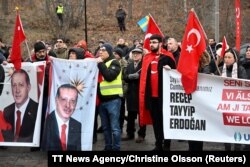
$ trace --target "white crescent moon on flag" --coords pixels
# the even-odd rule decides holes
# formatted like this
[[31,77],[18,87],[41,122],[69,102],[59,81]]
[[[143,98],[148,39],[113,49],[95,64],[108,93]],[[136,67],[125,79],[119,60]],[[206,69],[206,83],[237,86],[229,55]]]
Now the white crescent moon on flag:
[[193,46],[195,47],[200,43],[201,37],[201,36],[198,30],[194,28],[193,28],[188,32],[187,39],[188,40],[190,35],[193,34],[195,34],[197,38],[197,41],[195,45]]
[[238,8],[235,9],[236,13],[236,17],[239,18],[240,16],[240,9]]
[[147,33],[145,37],[145,39],[149,38],[153,35],[151,33]]

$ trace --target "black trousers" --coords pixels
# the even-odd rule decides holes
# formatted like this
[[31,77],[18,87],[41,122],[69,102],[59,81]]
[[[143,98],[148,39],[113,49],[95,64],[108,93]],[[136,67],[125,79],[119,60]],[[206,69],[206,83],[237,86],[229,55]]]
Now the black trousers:
[[[135,121],[137,118],[137,114],[138,116],[139,111],[135,111],[131,110],[132,111],[128,111],[128,115],[127,128],[127,136],[132,137],[134,137],[135,134],[134,134],[136,130],[135,125]],[[146,125],[142,126],[139,126],[139,129],[137,133],[138,133],[138,136],[145,138],[146,134]]]
[[126,31],[125,24],[125,18],[117,18],[118,24],[121,32],[122,31]]
[[159,98],[156,98],[152,97],[151,99],[151,103],[152,109],[150,111],[151,116],[153,124],[153,128],[155,137],[156,140],[155,145],[158,149],[162,149],[162,145],[164,137],[163,134],[163,115],[162,108],[159,107]]
[[132,137],[134,137],[134,134],[136,130],[135,127],[135,121],[137,117],[137,113],[139,112],[136,111],[128,111],[127,127],[127,136]]

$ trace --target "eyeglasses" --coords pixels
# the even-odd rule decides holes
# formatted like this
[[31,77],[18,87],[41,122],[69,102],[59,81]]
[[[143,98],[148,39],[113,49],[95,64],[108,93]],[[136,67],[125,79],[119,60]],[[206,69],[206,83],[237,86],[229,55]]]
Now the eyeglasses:
[[100,48],[99,51],[105,52],[107,50],[104,48]]
[[155,44],[160,42],[154,41],[150,41],[150,44]]
[[63,41],[59,40],[58,39],[57,43],[63,43]]

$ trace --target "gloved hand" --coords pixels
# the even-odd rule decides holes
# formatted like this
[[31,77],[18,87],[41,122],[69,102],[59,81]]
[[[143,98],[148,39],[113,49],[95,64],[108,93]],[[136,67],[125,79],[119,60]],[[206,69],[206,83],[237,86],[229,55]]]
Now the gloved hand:
[[135,72],[137,73],[129,74],[128,77],[130,79],[138,79],[139,77],[139,73]]

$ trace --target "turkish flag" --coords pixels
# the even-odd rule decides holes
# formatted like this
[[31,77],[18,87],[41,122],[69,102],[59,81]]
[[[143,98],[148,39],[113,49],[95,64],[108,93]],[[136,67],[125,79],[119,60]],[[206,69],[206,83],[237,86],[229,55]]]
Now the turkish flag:
[[194,11],[192,9],[189,13],[187,24],[182,42],[182,49],[179,60],[177,69],[182,75],[181,80],[186,94],[189,94],[195,91],[197,86],[197,78],[198,72],[199,60],[202,54],[206,48],[206,35]]
[[240,51],[240,47],[241,35],[241,15],[240,4],[240,0],[235,0],[235,6],[236,22],[236,48],[239,52]]
[[221,55],[219,55],[223,58],[228,45],[227,46],[227,41],[225,36],[223,37],[222,46]]
[[12,44],[12,54],[10,55],[10,59],[12,63],[13,63],[16,70],[22,69],[21,68],[21,62],[22,60],[20,44],[26,39],[23,29],[20,17],[20,16],[17,12],[16,21],[14,33],[14,36]]
[[149,19],[148,26],[145,37],[144,42],[143,48],[148,49],[146,50],[150,51],[150,47],[149,42],[150,44],[150,39],[149,39],[153,34],[157,34],[163,37],[164,36],[163,33],[162,33],[157,25],[151,15],[149,15]]

